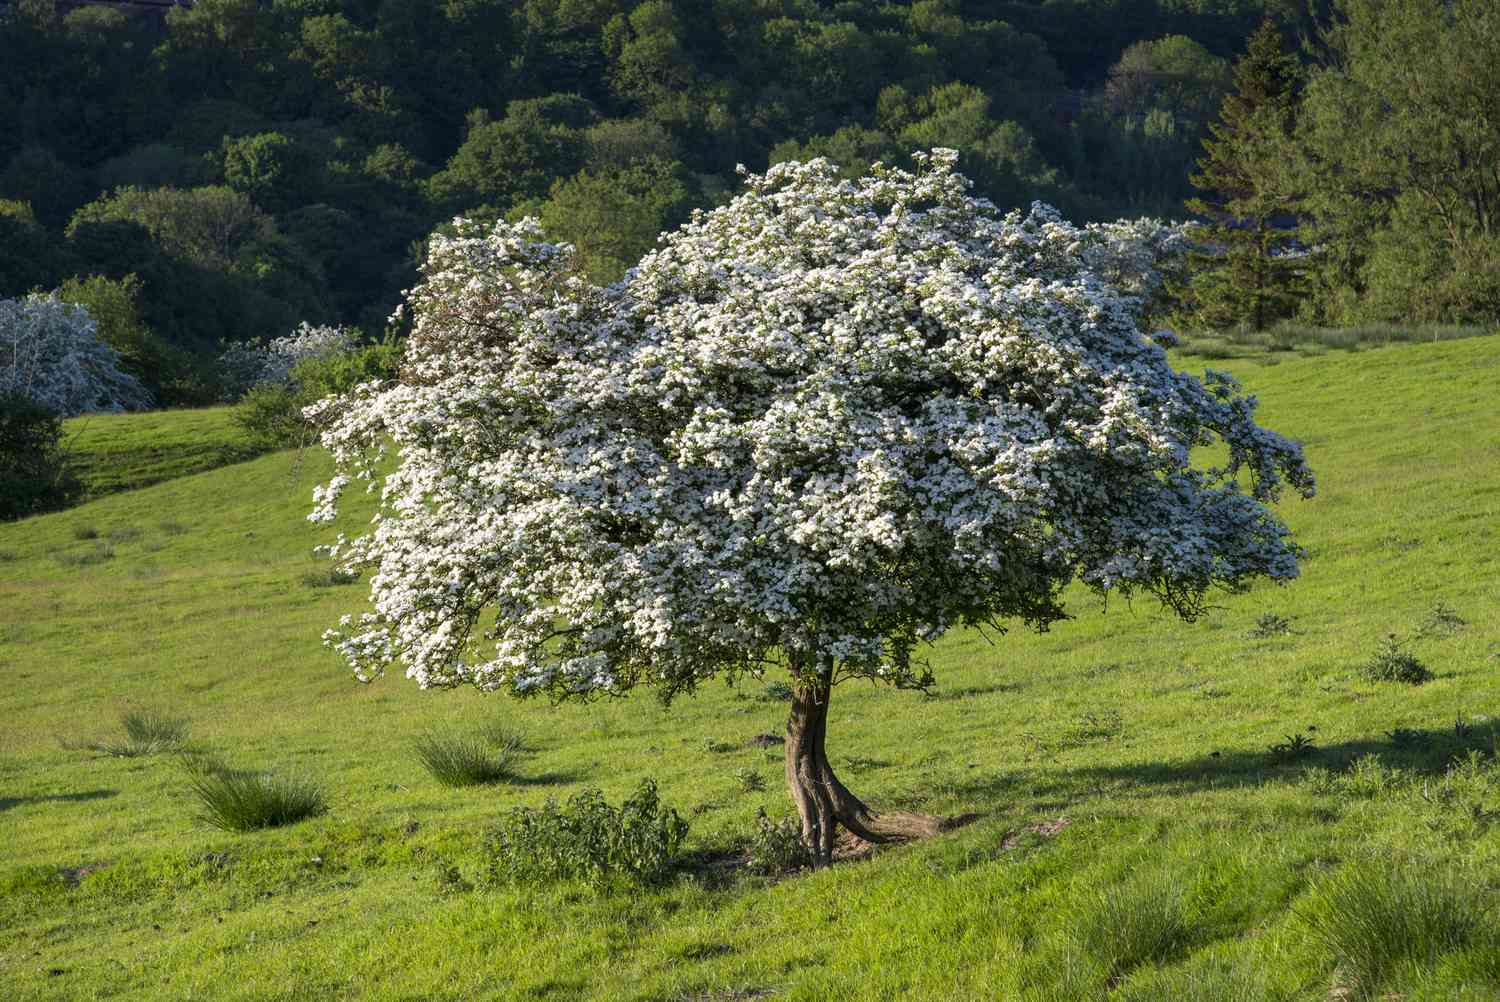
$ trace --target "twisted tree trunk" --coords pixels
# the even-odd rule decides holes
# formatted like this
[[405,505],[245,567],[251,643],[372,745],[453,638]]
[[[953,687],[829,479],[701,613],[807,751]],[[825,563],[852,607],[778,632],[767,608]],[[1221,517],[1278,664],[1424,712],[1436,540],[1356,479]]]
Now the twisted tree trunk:
[[[826,678],[812,682],[796,674],[785,746],[785,769],[789,788],[800,817],[804,842],[812,856],[814,867],[824,867],[832,861],[837,846],[841,854],[855,854],[870,845],[903,841],[935,835],[945,827],[944,819],[925,814],[906,812],[876,813],[847,789],[830,766],[825,751],[826,726],[831,688]],[[844,838],[839,837],[840,826],[845,830]]]

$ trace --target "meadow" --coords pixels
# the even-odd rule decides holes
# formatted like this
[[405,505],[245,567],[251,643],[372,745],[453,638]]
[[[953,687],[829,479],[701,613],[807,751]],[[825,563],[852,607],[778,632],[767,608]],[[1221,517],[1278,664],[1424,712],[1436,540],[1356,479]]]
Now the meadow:
[[[0,983],[12,999],[217,999],[1025,1000],[1495,1000],[1500,989],[1500,523],[1500,337],[1220,361],[1262,399],[1261,422],[1304,442],[1320,495],[1282,507],[1308,554],[1300,580],[1221,597],[1201,621],[1184,625],[1148,601],[1102,603],[1081,589],[1070,596],[1074,617],[1044,634],[949,634],[929,652],[939,686],[927,695],[847,686],[834,694],[828,750],[846,782],[874,805],[974,817],[953,832],[815,872],[759,876],[742,864],[757,814],[787,815],[779,748],[751,740],[784,729],[786,705],[772,680],[709,688],[666,709],[647,695],[579,707],[418,689],[399,677],[361,686],[319,642],[320,632],[363,599],[310,552],[331,533],[303,519],[328,462],[318,451],[279,453],[199,473],[186,459],[170,479],[0,528],[0,959]],[[517,885],[487,880],[486,832],[504,811],[596,787],[616,803],[648,776],[692,824],[682,863],[657,886]],[[129,711],[152,711],[187,722],[184,747],[237,768],[312,778],[327,792],[327,813],[286,827],[233,835],[208,826],[191,794],[192,756],[110,754]],[[420,765],[415,744],[435,727],[473,734],[495,726],[524,738],[511,781],[457,789],[441,786]],[[131,421],[182,422],[183,455],[232,445],[223,411],[97,419],[93,432],[128,437]],[[1365,669],[1394,648],[1431,670],[1423,685],[1373,679]]]

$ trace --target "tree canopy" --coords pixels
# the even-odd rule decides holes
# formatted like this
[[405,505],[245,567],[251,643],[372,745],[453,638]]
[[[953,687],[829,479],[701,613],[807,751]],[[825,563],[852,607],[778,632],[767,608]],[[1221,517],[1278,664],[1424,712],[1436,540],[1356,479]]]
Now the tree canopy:
[[[883,167],[853,182],[827,161],[789,162],[747,177],[745,192],[669,234],[616,285],[598,287],[579,275],[572,247],[542,242],[534,223],[467,224],[433,243],[423,280],[409,296],[413,328],[400,381],[325,402],[313,411],[343,472],[319,492],[313,519],[330,519],[351,475],[381,490],[381,514],[368,533],[331,546],[348,568],[371,570],[371,611],[347,619],[326,638],[364,679],[396,664],[425,688],[463,685],[572,699],[654,685],[666,699],[708,680],[789,668],[798,690],[793,713],[825,714],[831,685],[855,677],[915,688],[929,682],[917,650],[955,625],[1050,624],[1063,616],[1062,588],[1076,579],[1102,594],[1146,591],[1191,618],[1212,586],[1296,575],[1298,550],[1269,506],[1286,484],[1307,495],[1314,485],[1298,446],[1253,422],[1254,403],[1221,374],[1202,382],[1174,370],[1137,328],[1134,300],[1100,278],[1108,234],[1070,225],[1046,205],[1004,215],[971,194],[950,149],[917,156],[915,172]],[[834,820],[865,838],[880,833],[873,814],[853,800],[818,813],[822,724],[808,717],[794,781],[810,845],[830,853]],[[1225,463],[1209,468],[1192,461],[1195,448],[1224,445]],[[383,476],[374,464],[389,442],[398,457]]]

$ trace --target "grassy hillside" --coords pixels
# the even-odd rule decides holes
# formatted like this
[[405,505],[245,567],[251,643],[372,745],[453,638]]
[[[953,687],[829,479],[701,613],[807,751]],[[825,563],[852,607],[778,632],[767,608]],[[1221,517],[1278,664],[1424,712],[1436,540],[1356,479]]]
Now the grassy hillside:
[[[1264,423],[1305,441],[1321,494],[1284,510],[1310,554],[1301,581],[1227,597],[1203,622],[1183,626],[1153,607],[1073,598],[1076,618],[1043,635],[949,635],[931,653],[941,687],[932,697],[858,687],[835,693],[829,752],[851,786],[874,804],[979,817],[947,836],[779,882],[749,875],[733,862],[758,810],[786,814],[778,754],[746,743],[783,727],[784,704],[761,685],[710,689],[665,711],[650,698],[555,708],[463,693],[422,693],[398,677],[361,687],[317,644],[320,631],[362,599],[359,586],[333,584],[309,551],[326,533],[303,520],[323,457],[281,453],[0,528],[0,968],[9,998],[412,999],[1215,999],[1493,999],[1500,995],[1500,913],[1465,913],[1500,892],[1500,727],[1500,337],[1228,365],[1262,398]],[[573,883],[537,888],[483,885],[483,833],[502,810],[598,785],[615,802],[649,774],[692,822],[690,864],[663,888],[602,895]],[[171,755],[117,758],[81,746],[114,736],[122,710],[155,706],[190,720],[190,740],[238,767],[300,772],[327,784],[327,816],[255,835],[224,835],[196,820],[185,770]],[[497,720],[524,732],[531,748],[518,783],[458,792],[435,785],[415,761],[411,741],[434,724],[474,727]],[[1436,675],[1421,687],[1366,680],[1359,672],[1392,633]]]
[[227,406],[206,409],[87,415],[66,421],[64,442],[88,498],[145,487],[181,476],[202,472],[251,458],[261,451],[252,446],[242,429],[231,420],[233,409]]

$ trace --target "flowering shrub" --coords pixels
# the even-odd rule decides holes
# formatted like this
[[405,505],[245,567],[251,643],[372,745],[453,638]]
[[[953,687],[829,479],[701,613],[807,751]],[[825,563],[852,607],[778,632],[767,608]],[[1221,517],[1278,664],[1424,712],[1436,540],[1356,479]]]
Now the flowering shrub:
[[120,371],[118,354],[99,338],[97,326],[86,308],[61,301],[55,294],[34,293],[19,299],[0,299],[0,394],[19,394],[63,417],[91,412],[145,409],[152,404],[150,395],[135,378]]
[[1086,225],[1085,230],[1096,239],[1084,253],[1085,259],[1103,280],[1131,299],[1131,312],[1141,324],[1149,323],[1161,315],[1166,304],[1169,283],[1182,280],[1186,273],[1186,254],[1192,245],[1185,224],[1170,224],[1154,218],[1144,217]]
[[222,379],[227,393],[235,400],[259,384],[284,385],[291,381],[293,369],[300,363],[312,359],[325,359],[343,354],[353,349],[356,340],[351,332],[341,327],[312,325],[304,321],[289,335],[263,342],[259,339],[231,344],[219,358]]
[[[434,238],[424,280],[409,296],[414,322],[400,383],[371,385],[311,409],[342,471],[315,493],[314,521],[330,519],[352,476],[381,491],[381,513],[368,532],[329,547],[350,568],[371,568],[371,610],[326,635],[363,679],[397,662],[420,684],[583,696],[657,683],[669,697],[716,673],[758,673],[784,658],[837,677],[862,676],[904,686],[925,681],[912,652],[953,625],[1018,620],[1040,627],[1062,617],[1061,588],[1076,578],[1099,592],[1149,591],[1189,618],[1211,585],[1296,576],[1298,551],[1268,505],[1287,484],[1310,496],[1314,484],[1297,445],[1253,423],[1254,404],[1227,375],[1209,372],[1203,382],[1171,369],[1161,349],[1140,336],[1129,296],[1104,281],[1095,263],[1108,241],[1042,205],[1004,216],[970,195],[949,151],[934,151],[916,174],[885,168],[850,183],[825,161],[778,164],[725,207],[697,215],[614,286],[597,288],[575,274],[570,247],[542,242],[534,224],[456,225],[456,236]],[[1195,469],[1189,450],[1219,441],[1227,447],[1224,466]],[[389,442],[400,461],[385,475],[374,466]]]

